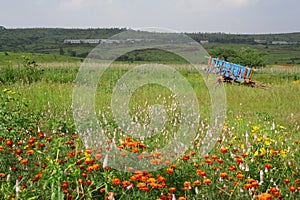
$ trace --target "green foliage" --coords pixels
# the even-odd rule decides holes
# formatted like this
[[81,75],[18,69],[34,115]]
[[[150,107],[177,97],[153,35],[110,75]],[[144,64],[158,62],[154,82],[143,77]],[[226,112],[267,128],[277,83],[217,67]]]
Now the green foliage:
[[158,49],[144,49],[142,50],[137,50],[129,52],[123,55],[116,59],[116,61],[121,61],[130,63],[139,62],[147,62],[166,63],[176,63],[181,64],[186,63],[188,62],[179,56],[173,53],[165,51]]
[[235,54],[237,54],[236,50],[232,49],[233,48],[224,47],[221,47],[213,49],[210,51],[210,55],[213,57],[214,57],[224,60],[228,62],[232,60],[234,60],[232,59],[238,55]]
[[[126,30],[117,28],[107,29],[73,29],[51,28],[42,28],[8,29],[2,28],[0,36],[0,51],[7,52],[10,54],[6,58],[0,59],[0,64],[7,63],[8,60],[14,61],[10,56],[11,52],[23,52],[41,53],[46,55],[43,60],[41,56],[31,57],[37,62],[41,62],[68,61],[75,60],[75,55],[79,62],[81,58],[85,58],[92,49],[96,47],[97,44],[65,44],[64,39],[105,39]],[[285,63],[300,64],[300,59],[299,55],[300,47],[299,43],[300,39],[300,33],[278,34],[263,34],[259,35],[214,33],[188,33],[186,34],[196,41],[200,42],[204,40],[208,40],[210,44],[202,44],[208,50],[214,49],[214,46],[218,46],[223,45],[229,48],[233,46],[237,50],[242,47],[249,46],[262,52],[267,52],[266,61],[271,64],[279,63]],[[139,56],[131,54],[125,62],[133,62],[133,60],[144,60],[148,61],[143,51],[138,51]],[[164,59],[169,58],[169,54],[166,52],[156,52],[155,58]],[[272,41],[286,41],[293,43],[289,45],[272,45]],[[254,40],[266,41],[262,43],[257,43]],[[147,52],[147,54],[152,54],[154,52]],[[177,58],[178,63],[182,63]],[[170,58],[172,63],[175,61]]]
[[8,128],[14,127],[16,129],[22,130],[24,126],[25,127],[36,127],[37,118],[38,116],[33,113],[29,112],[28,107],[28,101],[23,97],[19,94],[9,89],[5,88],[3,88],[0,95],[0,130],[2,131]]
[[266,60],[265,62],[264,56],[267,54],[256,50],[252,48],[242,48],[238,50],[232,49],[233,48],[223,47],[221,46],[210,51],[210,55],[213,57],[218,57],[216,58],[222,59],[226,61],[242,65],[252,67],[262,67],[266,65]]
[[1,75],[0,80],[1,83],[11,83],[20,82],[28,84],[30,84],[36,81],[41,80],[42,74],[43,72],[35,61],[29,58],[30,57],[23,56],[22,66],[16,67],[10,65],[0,68]]
[[266,61],[265,61],[264,57],[266,54],[262,52],[260,52],[254,49],[250,48],[242,48],[233,59],[232,61],[240,64],[245,66],[254,67],[262,67],[266,65]]

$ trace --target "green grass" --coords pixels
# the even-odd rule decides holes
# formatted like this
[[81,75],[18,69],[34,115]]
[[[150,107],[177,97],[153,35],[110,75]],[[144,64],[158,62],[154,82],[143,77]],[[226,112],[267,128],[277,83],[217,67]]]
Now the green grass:
[[[158,170],[134,174],[117,170],[109,167],[128,170],[127,166],[135,168],[138,164],[133,160],[124,166],[122,164],[126,156],[109,157],[108,167],[103,166],[104,160],[96,160],[97,156],[105,157],[103,153],[113,140],[123,153],[135,152],[142,153],[159,152],[164,145],[174,140],[174,132],[179,130],[174,121],[179,111],[170,105],[175,102],[177,106],[176,98],[170,97],[171,91],[156,84],[146,85],[136,90],[130,100],[130,112],[141,122],[149,121],[147,105],[162,104],[166,105],[167,119],[166,128],[161,133],[145,139],[142,142],[130,137],[130,134],[120,130],[112,117],[110,109],[111,94],[116,83],[133,65],[116,63],[103,74],[95,94],[95,109],[103,130],[109,139],[92,154],[86,148],[84,139],[90,137],[79,137],[74,126],[72,107],[73,88],[79,65],[66,63],[48,63],[41,67],[43,71],[39,79],[29,84],[19,79],[4,79],[11,81],[1,83],[0,103],[0,199],[62,199],[67,197],[71,199],[101,199],[108,198],[110,192],[114,192],[115,199],[151,199],[164,198],[174,192],[176,199],[186,197],[200,199],[252,199],[264,193],[285,197],[289,199],[299,199],[299,189],[292,190],[298,187],[300,178],[299,169],[299,138],[300,104],[299,100],[300,84],[297,73],[277,70],[266,70],[257,71],[253,78],[259,81],[264,81],[269,85],[268,89],[254,88],[236,84],[225,84],[227,107],[227,114],[224,126],[213,149],[203,157],[201,148],[209,143],[205,139],[210,122],[211,102],[202,77],[194,70],[184,65],[171,65],[187,79],[195,91],[199,102],[201,117],[201,121],[197,135],[186,152],[170,162],[169,154],[159,156],[150,154],[150,159],[145,158],[144,167],[153,166],[155,162],[164,162],[163,166]],[[3,66],[0,70],[10,70],[8,74],[16,74],[20,72],[19,67],[7,68]],[[256,183],[255,192],[245,189],[247,183]],[[128,181],[134,185],[130,188],[122,181]],[[113,165],[115,161],[120,162],[118,166]],[[171,151],[171,157],[178,154]],[[273,187],[274,181],[279,189]],[[96,143],[104,138],[97,138]],[[181,142],[187,138],[180,137]],[[104,117],[100,114],[109,114]],[[264,177],[262,182],[261,172]]]
[[[241,112],[248,113],[251,118],[255,118],[262,113],[267,113],[268,116],[281,122],[289,124],[292,126],[294,122],[300,119],[300,105],[298,100],[300,84],[296,81],[300,79],[300,73],[276,72],[270,72],[266,69],[254,74],[253,79],[269,85],[269,89],[254,88],[243,86],[236,84],[225,84],[228,111],[238,114]],[[31,110],[47,111],[49,101],[51,112],[60,113],[68,112],[68,117],[72,118],[71,103],[72,102],[73,82],[76,76],[79,67],[67,67],[61,62],[61,66],[49,67],[44,67],[44,71],[42,75],[41,81],[30,84],[23,84],[22,82],[10,83],[2,87],[8,87],[21,94],[29,100],[29,106]],[[97,109],[101,109],[106,108],[110,104],[113,87],[118,79],[122,76],[131,65],[120,64],[120,67],[114,67],[105,72],[99,83],[96,95],[96,103]],[[178,68],[191,84],[197,94],[200,107],[203,118],[209,117],[210,101],[207,90],[204,84],[203,79],[197,72],[189,70],[184,70],[184,67],[173,65]],[[151,102],[151,100],[156,99],[162,88],[154,86],[141,90],[133,96],[133,102],[137,102],[141,97],[140,103],[147,99]],[[291,113],[295,115],[291,119]]]
[[71,63],[78,62],[82,59],[79,58],[67,56],[65,56],[57,54],[50,54],[34,53],[30,53],[24,52],[20,53],[12,52],[0,52],[0,66],[12,66],[19,65],[23,60],[23,56],[25,56],[30,58],[38,63],[57,63],[55,62],[64,63],[69,62]]

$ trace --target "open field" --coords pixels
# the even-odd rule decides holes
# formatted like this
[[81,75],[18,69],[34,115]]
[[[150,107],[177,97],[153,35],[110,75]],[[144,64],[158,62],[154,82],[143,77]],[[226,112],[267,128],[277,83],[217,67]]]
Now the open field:
[[[268,84],[268,88],[264,89],[234,84],[225,84],[227,106],[225,123],[213,149],[204,155],[201,149],[210,126],[211,112],[211,101],[203,79],[196,71],[181,65],[171,65],[187,79],[195,92],[199,103],[200,115],[197,132],[187,151],[180,155],[173,152],[177,159],[173,160],[165,156],[160,149],[175,138],[174,132],[178,131],[178,125],[174,121],[180,112],[172,107],[178,103],[170,90],[157,85],[143,86],[132,95],[129,106],[131,117],[142,123],[149,122],[149,105],[163,104],[166,108],[167,128],[155,136],[140,140],[119,129],[111,116],[110,106],[113,89],[119,78],[135,65],[118,63],[104,73],[99,82],[95,97],[95,108],[99,122],[106,124],[101,127],[109,139],[101,147],[86,149],[75,128],[72,109],[72,98],[75,80],[80,64],[75,61],[71,63],[58,62],[39,63],[39,70],[31,73],[34,79],[25,78],[22,66],[0,67],[1,76],[0,139],[0,199],[148,199],[289,199],[300,199],[300,155],[299,151],[300,125],[300,67],[284,67],[275,66],[257,70],[252,79]],[[159,165],[164,167],[154,171],[136,171],[134,162],[123,167],[121,160],[119,165],[125,172],[114,169],[105,162],[116,159],[126,159],[132,153],[149,165],[144,168]],[[115,158],[109,157],[106,151],[108,146],[115,143],[119,152]]]

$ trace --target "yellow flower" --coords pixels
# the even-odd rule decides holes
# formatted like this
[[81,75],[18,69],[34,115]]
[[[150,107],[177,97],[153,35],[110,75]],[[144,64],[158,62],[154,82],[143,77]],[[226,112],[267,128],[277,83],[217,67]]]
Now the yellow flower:
[[285,129],[285,127],[281,125],[278,127],[281,129]]
[[284,159],[287,155],[286,152],[287,154],[287,150],[285,148],[284,150],[280,150],[280,154]]
[[255,151],[254,156],[258,156],[259,154],[259,152],[257,151]]
[[264,148],[260,148],[260,152],[264,154],[266,151]]
[[257,141],[260,142],[264,139],[260,137],[261,138],[257,138]]
[[243,149],[245,148],[245,145],[243,144],[241,144],[240,148]]
[[269,141],[265,141],[265,145],[268,146],[270,146],[271,143]]
[[10,95],[11,95],[15,94],[15,92],[11,90],[10,89],[7,93]]
[[1,91],[3,92],[7,92],[8,90],[9,89],[5,88]]
[[259,130],[260,129],[260,125],[256,126],[252,126],[252,128],[251,132],[255,132]]

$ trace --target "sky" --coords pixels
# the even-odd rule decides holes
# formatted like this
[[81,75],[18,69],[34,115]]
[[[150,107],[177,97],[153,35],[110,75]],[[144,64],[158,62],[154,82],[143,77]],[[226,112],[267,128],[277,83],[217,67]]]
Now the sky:
[[244,33],[256,34],[265,33],[277,33],[300,32],[300,0],[0,0],[0,25],[7,28],[46,27],[75,28],[112,28],[110,27],[126,28],[160,27],[182,32],[207,32]]

